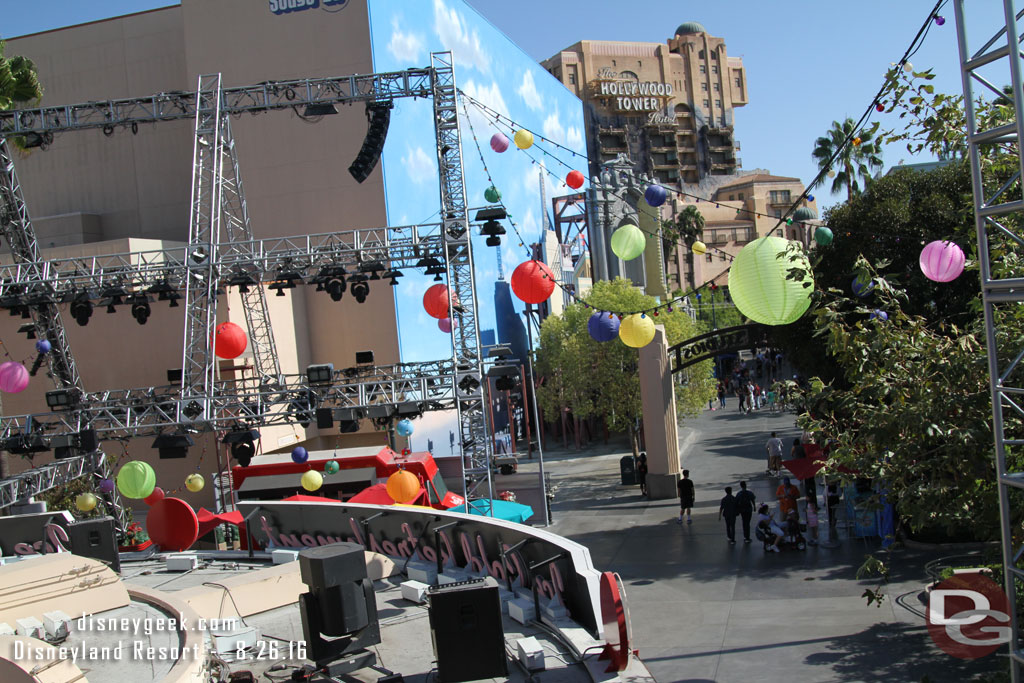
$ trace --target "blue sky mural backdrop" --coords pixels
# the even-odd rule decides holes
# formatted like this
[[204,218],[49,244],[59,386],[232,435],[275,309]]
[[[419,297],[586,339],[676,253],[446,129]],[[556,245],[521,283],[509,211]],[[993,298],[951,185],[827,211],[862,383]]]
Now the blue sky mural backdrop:
[[[451,50],[454,59],[456,84],[466,94],[517,123],[580,154],[586,155],[581,101],[510,40],[462,0],[426,0],[414,3],[369,0],[374,70],[380,72],[429,65],[431,51]],[[433,222],[439,219],[439,186],[431,101],[397,99],[382,159],[390,226]],[[523,152],[512,145],[501,155],[490,149],[489,139],[499,128],[468,101],[466,106],[489,172],[527,245],[540,240],[543,223],[539,176],[543,175],[548,199],[572,191],[562,183],[571,167],[586,172],[586,160],[537,139],[537,144],[566,165],[542,154],[536,147]],[[402,359],[407,362],[451,357],[451,339],[422,308],[422,296],[433,280],[421,273],[406,272],[396,291]],[[506,220],[501,248],[487,247],[483,238],[475,234],[473,243],[480,330],[495,330],[494,288],[498,277],[499,248],[506,281],[516,266],[528,258],[527,250]],[[487,204],[483,194],[490,184],[467,121],[462,120],[462,149],[468,206],[476,208]],[[448,455],[451,414],[427,414],[417,422],[413,448],[425,449],[427,437],[434,440],[436,455]],[[517,310],[523,311],[522,303],[516,299]]]

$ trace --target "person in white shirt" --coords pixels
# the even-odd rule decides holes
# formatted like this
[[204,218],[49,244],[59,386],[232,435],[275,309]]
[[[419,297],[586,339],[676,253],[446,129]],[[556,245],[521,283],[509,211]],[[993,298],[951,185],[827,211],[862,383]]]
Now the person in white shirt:
[[768,455],[768,466],[767,473],[772,475],[777,476],[781,470],[782,464],[782,460],[783,444],[782,439],[778,437],[776,432],[773,431],[769,440],[767,441],[766,448]]

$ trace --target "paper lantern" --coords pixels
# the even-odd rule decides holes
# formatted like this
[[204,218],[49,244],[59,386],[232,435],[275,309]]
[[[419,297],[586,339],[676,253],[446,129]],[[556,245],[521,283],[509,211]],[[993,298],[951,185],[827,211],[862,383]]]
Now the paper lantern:
[[334,460],[330,460],[325,463],[324,468],[325,473],[330,474],[334,474],[340,471],[340,466],[338,462]]
[[486,189],[484,193],[484,197],[487,202],[492,204],[500,202],[502,196],[500,191],[496,187],[492,185]]
[[192,473],[185,478],[185,487],[191,492],[196,493],[201,491],[205,485],[205,481],[202,475],[198,473]]
[[155,487],[152,493],[148,496],[143,499],[147,505],[151,506],[165,498],[165,493],[161,487]]
[[863,280],[855,276],[851,284],[851,289],[855,295],[861,298],[867,297],[872,292],[875,287],[875,284],[873,280]]
[[945,241],[932,241],[922,249],[919,259],[919,264],[922,271],[928,279],[938,282],[949,282],[955,279],[963,272],[965,261],[965,256],[961,248],[956,243]]
[[144,499],[152,493],[155,487],[156,475],[152,467],[143,461],[133,460],[123,465],[117,475],[116,482],[118,490],[127,498],[134,499]]
[[441,331],[445,333],[451,333],[453,328],[458,327],[458,319],[444,318],[438,319],[438,326]]
[[323,477],[320,472],[314,470],[310,470],[302,474],[300,481],[301,484],[304,489],[311,492],[320,489],[323,483]]
[[913,71],[913,66],[911,62],[908,61],[904,63],[903,68],[905,72],[909,73]]
[[655,326],[651,317],[639,314],[632,314],[623,319],[619,327],[619,336],[625,345],[635,348],[640,348],[649,344],[654,337],[655,333]]
[[695,241],[691,248],[695,254],[702,255],[706,253],[707,249],[706,245],[700,241]]
[[583,174],[577,170],[573,170],[568,173],[566,179],[566,184],[573,189],[579,189],[583,184],[585,179]]
[[827,175],[829,178],[833,178],[836,176],[836,172],[835,171],[830,169],[827,173]]
[[234,359],[241,355],[247,346],[247,340],[246,335],[242,328],[236,324],[231,322],[225,322],[217,326],[215,333],[215,355],[223,359]]
[[606,342],[611,341],[617,337],[619,333],[620,323],[619,319],[615,316],[610,317],[601,312],[595,312],[588,320],[588,331],[590,335],[595,341],[602,342]]
[[113,492],[115,487],[115,483],[113,479],[107,478],[103,478],[99,484],[99,488],[102,493],[109,493]]
[[853,146],[858,146],[862,143],[862,139],[859,137],[855,137],[852,141]]
[[647,203],[652,207],[658,207],[664,204],[667,197],[667,193],[663,187],[657,184],[652,184],[647,187],[645,191],[644,197]]
[[304,447],[298,446],[292,450],[291,455],[292,460],[296,463],[305,463],[309,458],[308,451]]
[[52,345],[47,339],[41,339],[36,342],[35,347],[38,353],[43,354],[49,353],[52,349]]
[[815,242],[820,246],[826,246],[832,242],[833,238],[833,233],[828,227],[820,226],[815,229],[814,236]]
[[[803,254],[778,257],[780,253],[785,252],[789,242],[781,237],[767,236],[750,242],[740,250],[734,260],[729,272],[728,284],[734,304],[741,313],[755,322],[770,325],[783,325],[791,323],[800,318],[810,305],[813,282],[810,263]],[[788,272],[794,268],[801,268],[805,273],[800,280],[787,279]]]
[[77,509],[83,512],[88,512],[96,508],[98,500],[94,494],[90,492],[86,492],[76,496],[75,503]]
[[21,362],[8,361],[0,364],[0,391],[8,393],[18,393],[24,390],[28,386],[30,379],[28,371]]
[[507,137],[500,133],[495,133],[490,140],[490,145],[493,150],[498,153],[503,153],[508,149],[509,141]]
[[870,315],[870,319],[878,320],[885,323],[888,319],[888,315],[885,311],[880,309],[875,309]]
[[524,150],[529,148],[533,145],[534,137],[532,133],[525,129],[519,129],[514,135],[514,141],[517,147]]
[[199,525],[196,513],[188,503],[178,498],[166,497],[149,508],[146,518],[146,530],[151,540],[164,551],[184,551],[193,545],[198,537]]
[[418,497],[421,488],[419,480],[415,475],[408,471],[404,470],[398,470],[389,477],[386,483],[386,490],[389,496],[397,503],[410,503]]
[[435,284],[426,291],[423,298],[423,306],[425,310],[431,317],[439,319],[449,317],[449,298],[447,285],[442,284]]
[[544,263],[534,260],[521,263],[513,272],[511,279],[511,287],[516,296],[526,303],[537,304],[544,302],[549,298],[555,287],[555,279],[551,270]]
[[396,426],[396,433],[402,437],[407,437],[412,435],[414,431],[414,426],[411,420],[407,419],[403,419],[398,422]]
[[627,261],[638,257],[644,250],[646,246],[646,241],[643,233],[636,225],[630,224],[626,224],[616,229],[611,238],[611,246],[613,253],[620,258]]

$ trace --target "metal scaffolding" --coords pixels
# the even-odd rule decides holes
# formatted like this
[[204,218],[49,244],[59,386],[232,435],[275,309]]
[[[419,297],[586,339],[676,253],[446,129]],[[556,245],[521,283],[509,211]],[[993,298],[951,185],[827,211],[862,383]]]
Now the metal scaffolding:
[[[1001,525],[1002,555],[1010,616],[1009,656],[1012,682],[1020,683],[1024,656],[1021,646],[1021,626],[1016,607],[1019,581],[1024,580],[1021,559],[1024,549],[1014,538],[1014,520],[1024,508],[1024,472],[1020,468],[1024,436],[1014,427],[1024,414],[1019,398],[1024,394],[1024,374],[1020,365],[1024,357],[1024,340],[1012,337],[1002,324],[1024,300],[1024,277],[993,277],[993,263],[1002,247],[1020,248],[1024,243],[1024,192],[1022,186],[1024,163],[1020,147],[1024,134],[1024,97],[1018,22],[1024,12],[1017,13],[1014,0],[1002,0],[1003,18],[986,35],[981,47],[968,47],[966,22],[980,19],[980,12],[991,8],[992,3],[971,3],[969,15],[967,0],[954,0],[965,109],[986,336]],[[976,85],[987,97],[1007,97],[1001,86],[1010,83],[1013,119],[988,128],[978,117]],[[997,169],[983,162],[993,149],[1016,156],[1015,172],[1008,179],[994,176]]]
[[[361,419],[382,405],[418,411],[456,409],[459,414],[467,494],[485,480],[490,498],[490,443],[485,422],[470,227],[467,212],[452,54],[434,53],[429,67],[390,73],[272,82],[222,89],[219,75],[201,76],[197,91],[0,113],[0,188],[3,203],[0,226],[15,255],[14,264],[0,266],[0,308],[31,311],[38,338],[50,340],[54,349],[47,357],[58,388],[73,394],[68,404],[48,414],[0,417],[0,438],[48,439],[92,429],[102,438],[127,438],[171,431],[217,431],[237,427],[313,422],[316,410],[329,410],[340,419]],[[440,178],[441,223],[429,225],[379,228],[260,240],[253,240],[230,124],[230,115],[290,109],[319,104],[389,101],[401,97],[432,97]],[[118,126],[136,131],[140,124],[190,118],[196,120],[188,243],[175,249],[42,261],[5,139],[20,135],[32,145],[46,148],[58,133],[98,128],[111,135]],[[420,267],[426,259],[447,270],[452,307],[461,323],[452,327],[452,359],[432,362],[350,368],[335,371],[329,382],[311,382],[304,374],[288,376],[280,372],[263,286],[286,277],[318,285],[347,266],[361,273]],[[182,349],[182,384],[87,393],[81,386],[57,307],[112,287],[135,297],[184,291],[186,323]],[[257,373],[252,379],[217,381],[211,340],[215,328],[218,287],[239,286]],[[22,500],[55,485],[43,476],[21,475],[0,483],[6,501]],[[82,475],[106,471],[101,451],[30,470]],[[85,463],[80,471],[70,465],[71,461]]]

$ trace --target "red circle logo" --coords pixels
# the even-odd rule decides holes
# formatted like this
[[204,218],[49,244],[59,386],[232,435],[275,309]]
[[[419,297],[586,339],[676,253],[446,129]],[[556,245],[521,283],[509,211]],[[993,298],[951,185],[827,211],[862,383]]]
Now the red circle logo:
[[1010,640],[1010,623],[1008,599],[1002,588],[988,577],[980,573],[956,574],[935,586],[929,596],[926,620],[929,633],[938,647],[948,654],[961,659],[976,659],[989,655]]

